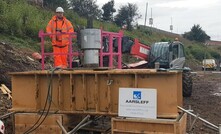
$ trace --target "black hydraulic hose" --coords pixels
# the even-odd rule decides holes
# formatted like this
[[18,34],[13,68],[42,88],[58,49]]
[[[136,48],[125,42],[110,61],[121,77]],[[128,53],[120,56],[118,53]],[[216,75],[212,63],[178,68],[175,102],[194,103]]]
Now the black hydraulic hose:
[[[40,116],[33,126],[24,132],[24,134],[28,134],[34,131],[43,123],[47,116],[49,112],[51,106],[52,100],[52,90],[51,88],[53,76],[55,71],[61,68],[55,68],[53,69],[52,70],[50,80],[48,86],[48,90],[46,99],[44,107],[42,112]],[[40,123],[39,122],[41,119],[43,115],[46,110],[47,103],[49,100],[49,104],[46,114]]]

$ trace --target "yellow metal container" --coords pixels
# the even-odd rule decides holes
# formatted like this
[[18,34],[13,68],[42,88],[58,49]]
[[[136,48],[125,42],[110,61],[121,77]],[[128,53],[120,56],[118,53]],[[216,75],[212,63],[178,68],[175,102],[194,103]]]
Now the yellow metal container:
[[[120,87],[129,88],[153,88],[157,90],[157,117],[170,118],[176,118],[178,114],[177,105],[182,106],[182,76],[181,72],[174,71],[164,72],[157,72],[156,70],[144,69],[130,69],[126,70],[89,70],[57,71],[53,74],[52,81],[52,100],[51,111],[58,111],[58,113],[73,114],[78,113],[85,114],[108,115],[116,116],[118,113],[118,103],[119,89]],[[52,75],[50,71],[33,71],[29,72],[20,72],[12,73],[12,94],[13,98],[12,103],[13,107],[12,110],[26,112],[36,112],[43,109],[46,100],[48,89],[48,85]]]

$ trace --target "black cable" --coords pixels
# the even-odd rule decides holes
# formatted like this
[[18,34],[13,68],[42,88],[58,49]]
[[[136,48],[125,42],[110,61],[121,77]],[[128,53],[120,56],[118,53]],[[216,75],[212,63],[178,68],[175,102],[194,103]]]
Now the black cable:
[[24,134],[27,134],[31,132],[38,123],[42,117],[44,113],[44,112],[46,109],[47,104],[50,90],[51,86],[50,88],[50,83],[49,83],[47,96],[46,99],[45,103],[42,114],[40,116],[33,126],[27,130],[26,130]]
[[[46,118],[49,112],[51,106],[52,98],[52,89],[51,88],[53,75],[55,70],[60,69],[58,68],[54,68],[52,71],[49,84],[47,98],[46,99],[45,106],[41,115],[36,123],[27,131],[26,132],[26,133],[30,133],[37,129],[44,121]],[[45,112],[48,100],[49,100],[49,104],[46,114],[42,120],[38,125],[38,123],[42,117]]]
[[45,104],[43,110],[43,111],[38,119],[32,127],[27,130],[26,130],[24,134],[28,134],[29,132],[30,131],[36,126],[42,117],[44,113],[44,112],[46,109],[48,98],[49,93],[50,89],[49,91],[50,87],[50,83],[48,86],[49,86],[48,89],[48,91]]
[[[52,70],[50,80],[49,82],[47,95],[44,107],[42,113],[38,119],[33,126],[24,132],[24,134],[28,134],[32,132],[38,128],[44,121],[48,115],[51,105],[52,99],[52,90],[51,88],[53,76],[55,71],[61,68],[55,68],[53,69]],[[40,123],[39,122],[41,119],[46,110],[47,103],[49,100],[49,104],[46,114]]]

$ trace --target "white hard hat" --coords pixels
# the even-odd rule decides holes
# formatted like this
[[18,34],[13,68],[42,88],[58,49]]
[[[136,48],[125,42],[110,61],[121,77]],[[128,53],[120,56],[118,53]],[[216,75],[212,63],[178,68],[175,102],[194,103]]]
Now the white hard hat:
[[62,7],[57,7],[56,12],[62,12],[63,14],[64,11]]
[[0,119],[0,133],[3,134],[4,134],[5,128],[4,124]]

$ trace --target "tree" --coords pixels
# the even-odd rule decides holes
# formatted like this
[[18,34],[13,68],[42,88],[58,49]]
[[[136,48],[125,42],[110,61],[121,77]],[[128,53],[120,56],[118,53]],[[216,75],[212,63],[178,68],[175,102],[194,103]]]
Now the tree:
[[128,3],[127,5],[120,7],[120,10],[119,8],[118,13],[115,18],[115,22],[117,25],[122,27],[122,26],[126,25],[128,30],[132,30],[133,26],[132,28],[133,24],[131,23],[136,22],[134,21],[138,19],[142,16],[138,13],[138,8],[136,4],[134,4]]
[[53,10],[54,12],[56,8],[60,6],[61,7],[65,9],[67,9],[68,5],[67,0],[44,0],[43,4],[44,6],[45,7],[46,7]]
[[113,21],[113,13],[117,11],[116,10],[114,7],[114,0],[112,0],[102,6],[103,11],[102,18],[104,21]]
[[70,2],[69,6],[79,15],[87,18],[91,17],[94,18],[100,18],[101,14],[101,12],[98,8],[98,5],[96,4],[96,0],[70,0]]
[[210,36],[208,36],[204,30],[203,31],[199,24],[196,25],[194,25],[191,29],[191,31],[187,32],[184,33],[183,37],[188,39],[192,41],[195,40],[196,41],[203,42],[203,44],[206,40],[210,40]]

